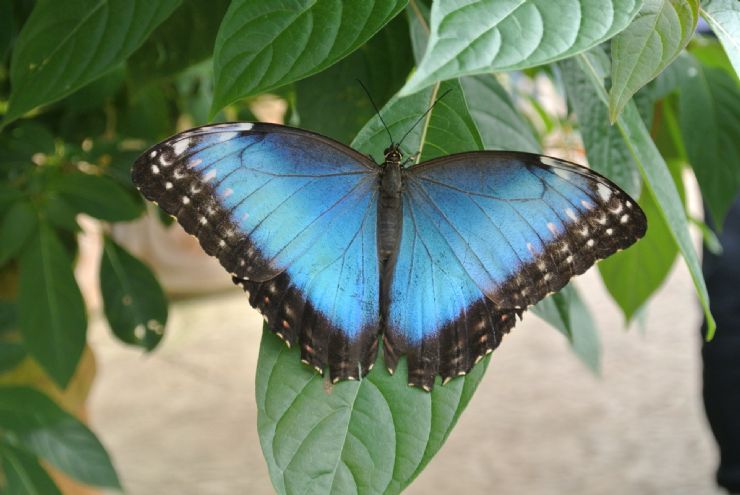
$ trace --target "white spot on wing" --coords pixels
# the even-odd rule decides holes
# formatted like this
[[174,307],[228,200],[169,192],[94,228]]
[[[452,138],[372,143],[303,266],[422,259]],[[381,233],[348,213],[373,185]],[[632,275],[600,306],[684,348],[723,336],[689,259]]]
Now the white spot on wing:
[[203,178],[203,181],[207,183],[211,180],[216,177],[217,173],[217,169],[210,169]]
[[572,220],[575,221],[577,221],[577,216],[573,209],[569,208],[568,207],[565,211],[567,216]]
[[182,139],[174,143],[173,148],[175,155],[179,155],[185,152],[190,145],[190,139],[185,138],[187,139]]
[[151,168],[151,172],[154,174],[159,174],[160,170],[158,166],[156,165],[152,165]]
[[607,186],[601,183],[599,183],[597,187],[598,193],[602,200],[605,202],[609,200],[612,194],[612,190]]
[[151,151],[149,155],[151,157],[149,158],[153,158],[157,155],[157,151],[155,150],[154,150],[152,151]]
[[627,223],[629,219],[629,215],[625,214],[620,218],[620,222],[623,224]]
[[233,193],[234,192],[232,188],[226,188],[223,194],[224,199],[225,198],[231,196]]
[[558,234],[558,230],[555,224],[551,222],[548,222],[547,224],[547,228],[549,229],[552,234],[556,235]]
[[596,242],[592,239],[588,239],[587,244],[588,247],[593,247],[595,243]]

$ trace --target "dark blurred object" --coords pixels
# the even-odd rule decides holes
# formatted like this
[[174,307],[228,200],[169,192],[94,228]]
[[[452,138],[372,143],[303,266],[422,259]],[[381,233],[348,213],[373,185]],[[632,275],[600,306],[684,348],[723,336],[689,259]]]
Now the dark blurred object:
[[[734,202],[727,215],[723,230],[719,236],[723,251],[719,256],[705,251],[703,266],[711,303],[711,309],[717,323],[717,334],[711,342],[704,342],[702,352],[704,366],[703,375],[703,397],[708,420],[720,450],[720,463],[717,473],[717,484],[733,493],[740,493],[740,196]],[[706,330],[706,322],[701,330],[703,334]]]

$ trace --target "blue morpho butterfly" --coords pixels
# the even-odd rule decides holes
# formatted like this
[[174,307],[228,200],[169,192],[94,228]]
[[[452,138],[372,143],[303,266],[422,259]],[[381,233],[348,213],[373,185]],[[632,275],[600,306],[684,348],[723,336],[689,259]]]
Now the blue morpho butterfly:
[[401,355],[408,355],[408,384],[430,390],[438,373],[445,381],[469,371],[481,358],[492,351],[515,323],[515,316],[603,258],[629,246],[646,233],[646,217],[634,200],[609,180],[588,169],[555,158],[519,152],[497,151],[458,153],[406,168],[399,144],[391,143],[382,165],[337,141],[305,130],[264,123],[227,123],[202,126],[176,135],[146,151],[134,164],[132,176],[141,193],[177,219],[186,231],[196,236],[207,253],[216,257],[249,296],[249,303],[263,314],[272,331],[290,345],[299,344],[302,361],[321,373],[328,366],[332,381],[357,379],[371,370],[382,341],[386,366],[393,372]]

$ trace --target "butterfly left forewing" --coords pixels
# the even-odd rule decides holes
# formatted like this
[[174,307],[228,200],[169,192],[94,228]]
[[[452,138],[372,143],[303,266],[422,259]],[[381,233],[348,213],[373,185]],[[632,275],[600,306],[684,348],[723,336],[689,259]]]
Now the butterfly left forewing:
[[181,133],[151,148],[136,161],[131,176],[146,198],[155,201],[190,233],[197,237],[206,252],[218,258],[222,265],[249,294],[250,303],[263,313],[271,330],[288,343],[300,346],[303,360],[320,371],[328,366],[333,378],[359,378],[373,362],[379,324],[378,294],[379,274],[376,245],[378,167],[366,157],[330,139],[299,129],[260,123],[230,123],[205,126]]
[[646,220],[638,205],[613,183],[585,168],[548,157],[523,153],[501,152],[475,152],[444,157],[407,170],[405,177],[404,206],[404,225],[396,269],[392,283],[386,341],[386,355],[409,354],[410,375],[417,376],[415,383],[427,387],[438,372],[445,378],[465,372],[484,354],[491,351],[513,324],[515,315],[553,291],[559,290],[575,275],[582,273],[597,261],[632,244],[645,233]]

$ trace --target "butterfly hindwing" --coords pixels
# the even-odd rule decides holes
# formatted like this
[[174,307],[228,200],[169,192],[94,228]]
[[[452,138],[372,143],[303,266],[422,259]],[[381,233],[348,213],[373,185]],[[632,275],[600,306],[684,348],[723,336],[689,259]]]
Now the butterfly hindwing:
[[403,209],[403,230],[392,283],[384,344],[386,356],[394,358],[403,353],[409,354],[410,382],[428,389],[437,373],[447,378],[467,372],[482,355],[493,350],[513,324],[515,316],[550,293],[559,290],[575,275],[582,273],[597,261],[632,244],[646,232],[646,221],[643,213],[632,199],[611,182],[592,171],[564,161],[525,153],[503,152],[473,152],[440,158],[405,170]]
[[378,165],[351,149],[314,133],[268,124],[235,123],[204,126],[177,135],[145,152],[134,165],[132,177],[143,194],[176,218],[188,232],[196,236],[207,253],[215,256],[249,294],[250,303],[263,313],[271,329],[289,344],[300,343],[303,360],[321,371],[329,364],[332,378],[358,378],[373,362],[379,325],[379,272],[376,243]]

